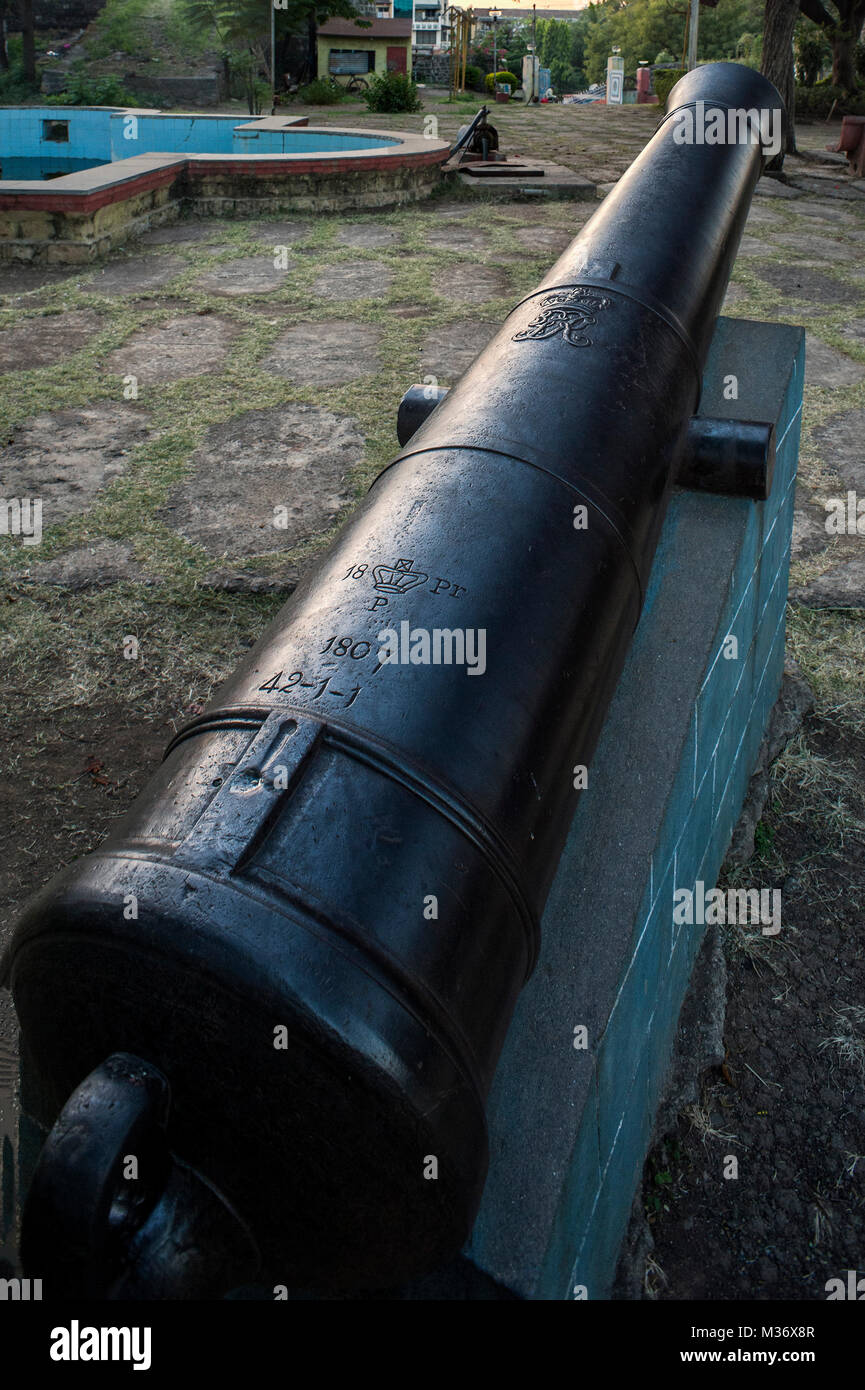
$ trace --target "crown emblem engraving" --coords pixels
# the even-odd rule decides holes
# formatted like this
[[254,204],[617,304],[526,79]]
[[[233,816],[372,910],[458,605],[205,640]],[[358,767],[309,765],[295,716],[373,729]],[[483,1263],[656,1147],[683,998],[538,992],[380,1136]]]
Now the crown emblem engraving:
[[543,297],[539,303],[540,312],[531,321],[526,329],[513,335],[513,341],[521,341],[550,338],[561,334],[564,340],[574,346],[590,346],[593,340],[584,333],[584,329],[597,325],[596,314],[611,304],[609,299],[576,287],[551,293]]
[[398,559],[393,566],[382,565],[376,566],[372,571],[375,582],[374,589],[380,592],[398,595],[403,594],[426,581],[429,575],[413,570],[413,559]]

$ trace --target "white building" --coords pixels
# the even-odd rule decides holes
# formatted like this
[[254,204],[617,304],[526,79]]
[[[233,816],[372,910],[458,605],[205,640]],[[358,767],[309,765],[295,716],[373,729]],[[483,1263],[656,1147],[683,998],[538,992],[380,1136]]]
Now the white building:
[[446,21],[446,12],[447,6],[444,0],[414,0],[412,38],[413,48],[416,53],[427,53],[445,48],[449,45],[450,27]]

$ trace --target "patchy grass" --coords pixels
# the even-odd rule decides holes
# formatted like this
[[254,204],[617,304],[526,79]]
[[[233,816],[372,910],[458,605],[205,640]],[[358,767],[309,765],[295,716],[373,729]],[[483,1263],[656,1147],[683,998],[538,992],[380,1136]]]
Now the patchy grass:
[[[841,1068],[852,1068],[860,1077],[865,1077],[865,1007],[858,1005],[848,1005],[832,1010],[837,1021],[835,1033],[818,1044],[821,1051],[831,1048]],[[851,1175],[855,1166],[854,1161],[853,1168],[847,1168]]]

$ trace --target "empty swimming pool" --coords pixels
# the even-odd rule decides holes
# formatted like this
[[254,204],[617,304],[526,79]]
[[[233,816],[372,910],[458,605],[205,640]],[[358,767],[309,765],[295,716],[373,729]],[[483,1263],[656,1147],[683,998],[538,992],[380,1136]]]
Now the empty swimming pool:
[[35,107],[0,109],[0,259],[79,261],[99,256],[137,232],[175,217],[184,208],[207,214],[245,216],[274,211],[338,211],[390,206],[428,195],[440,180],[439,169],[450,153],[445,142],[410,133],[308,126],[306,117],[284,114],[254,119],[196,113],[160,113],[142,109]]

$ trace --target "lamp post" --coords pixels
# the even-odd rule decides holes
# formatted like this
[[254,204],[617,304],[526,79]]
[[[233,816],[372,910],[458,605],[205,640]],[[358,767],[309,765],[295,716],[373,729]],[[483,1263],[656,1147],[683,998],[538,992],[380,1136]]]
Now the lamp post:
[[687,69],[691,72],[697,65],[697,52],[699,17],[699,0],[691,0],[690,9],[690,16],[688,34],[688,46]]
[[493,60],[494,92],[495,90],[495,75],[497,71],[497,24],[501,16],[501,12],[496,9],[490,9],[489,14],[489,18],[492,24],[493,30],[494,51]]
[[275,0],[270,0],[270,58],[271,78],[272,112],[275,115],[276,101],[275,44]]

